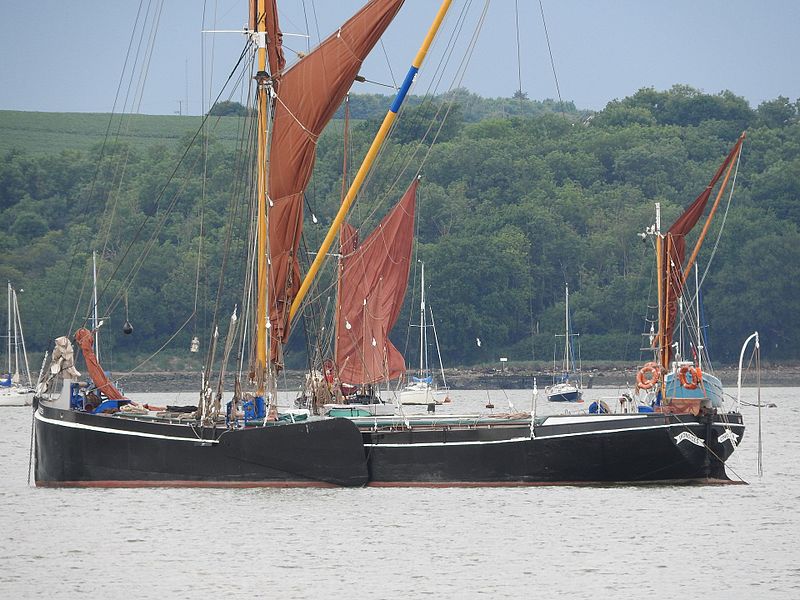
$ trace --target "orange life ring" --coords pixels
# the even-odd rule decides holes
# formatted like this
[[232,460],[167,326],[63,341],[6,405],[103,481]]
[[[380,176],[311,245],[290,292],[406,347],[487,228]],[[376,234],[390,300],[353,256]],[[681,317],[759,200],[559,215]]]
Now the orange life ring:
[[637,383],[637,388],[645,390],[649,390],[660,380],[661,372],[660,366],[654,362],[648,362],[639,370],[636,377]]
[[[678,376],[681,386],[688,390],[692,390],[696,389],[702,380],[702,370],[697,366],[683,365],[678,371]],[[687,380],[687,374],[691,375],[691,380]]]

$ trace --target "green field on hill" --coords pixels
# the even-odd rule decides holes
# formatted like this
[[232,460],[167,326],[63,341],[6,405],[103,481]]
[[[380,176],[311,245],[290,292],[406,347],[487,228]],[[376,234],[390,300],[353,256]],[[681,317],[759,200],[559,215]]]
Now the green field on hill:
[[[87,150],[95,145],[102,144],[108,130],[110,139],[114,139],[119,129],[119,140],[130,143],[137,147],[144,147],[161,144],[172,145],[186,135],[192,135],[201,124],[201,116],[115,115],[109,129],[109,114],[97,113],[54,113],[11,111],[0,111],[0,154],[13,149],[18,149],[34,154],[53,154],[65,150]],[[227,146],[233,146],[237,138],[241,120],[237,117],[212,117],[209,122],[215,136]]]

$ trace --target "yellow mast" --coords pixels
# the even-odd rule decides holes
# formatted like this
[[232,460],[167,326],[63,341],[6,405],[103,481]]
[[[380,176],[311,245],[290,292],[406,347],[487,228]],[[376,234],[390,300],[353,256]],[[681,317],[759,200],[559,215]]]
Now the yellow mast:
[[256,351],[255,378],[258,395],[263,395],[267,360],[267,279],[268,275],[267,246],[267,204],[266,200],[267,190],[267,117],[269,94],[266,66],[267,62],[265,0],[257,0],[255,22],[258,70],[256,77],[257,83],[257,237],[257,286]]
[[443,0],[438,11],[397,95],[370,147],[327,234],[292,303],[290,310],[289,322],[294,318],[308,290],[336,236],[339,229],[347,213],[371,167],[390,129],[396,118],[400,107],[423,62],[433,40],[453,0]]

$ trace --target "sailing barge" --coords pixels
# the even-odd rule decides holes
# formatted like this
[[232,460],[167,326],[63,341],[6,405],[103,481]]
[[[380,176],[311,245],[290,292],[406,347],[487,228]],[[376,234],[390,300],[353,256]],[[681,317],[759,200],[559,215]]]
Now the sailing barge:
[[[302,198],[314,161],[313,142],[341,102],[366,55],[402,4],[402,0],[373,0],[314,51],[285,72],[274,0],[253,0],[249,33],[257,55],[257,111],[258,127],[256,215],[257,287],[253,394],[234,397],[226,414],[220,409],[221,388],[216,395],[204,376],[199,406],[191,415],[139,405],[125,398],[107,378],[92,351],[93,332],[82,328],[76,335],[93,384],[78,383],[70,339],[58,338],[48,379],[39,383],[35,400],[35,481],[39,486],[481,486],[569,483],[727,481],[724,464],[743,437],[744,427],[740,413],[724,413],[695,392],[691,399],[668,397],[666,382],[676,365],[669,360],[669,333],[672,307],[681,291],[671,280],[659,288],[660,332],[655,350],[659,368],[650,366],[641,391],[654,396],[647,411],[534,418],[531,414],[488,416],[440,416],[343,418],[295,413],[278,415],[274,383],[291,322],[314,275],[394,119],[450,2],[445,0],[351,188],[309,273],[299,288],[298,244],[302,223]],[[673,238],[656,230],[657,247],[676,248]],[[699,218],[705,203],[701,196],[689,209]],[[696,379],[689,382],[702,391],[702,382]],[[325,95],[318,103],[310,99],[317,93]],[[659,266],[666,263],[659,251]]]
[[740,414],[634,414],[551,416],[531,421],[530,416],[473,417],[373,417],[361,419],[309,417],[305,420],[260,423],[236,429],[199,427],[196,423],[173,418],[94,414],[39,404],[36,411],[36,484],[40,486],[119,487],[152,486],[262,487],[389,486],[480,486],[550,484],[727,481],[724,464],[741,440],[745,428]]

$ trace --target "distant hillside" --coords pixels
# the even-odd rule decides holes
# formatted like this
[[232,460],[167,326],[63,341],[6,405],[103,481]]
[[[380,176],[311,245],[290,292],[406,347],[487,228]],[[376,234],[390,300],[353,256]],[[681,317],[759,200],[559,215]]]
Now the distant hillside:
[[[53,154],[65,150],[87,150],[97,144],[101,144],[108,129],[112,138],[120,129],[120,139],[128,142],[139,148],[162,144],[173,146],[175,141],[194,133],[201,123],[201,116],[124,115],[124,121],[116,114],[109,130],[109,114],[97,113],[54,113],[11,111],[0,111],[0,154],[14,148],[34,154]],[[216,136],[224,145],[232,147],[236,140],[240,119],[236,117],[213,117],[210,122]]]
[[[654,221],[654,203],[659,202],[664,225],[670,223],[703,189],[743,130],[748,132],[730,215],[724,197],[697,261],[704,270],[714,258],[702,295],[706,337],[702,343],[716,361],[736,361],[742,340],[758,328],[764,360],[798,360],[800,351],[800,103],[781,96],[753,107],[730,91],[711,95],[680,84],[668,90],[643,89],[590,116],[525,99],[442,98],[405,107],[347,219],[365,233],[371,231],[420,168],[422,172],[417,208],[416,257],[426,265],[426,295],[435,307],[438,340],[447,365],[497,364],[497,357],[548,362],[564,322],[564,282],[569,283],[572,326],[579,334],[582,361],[643,359],[640,335],[655,303],[654,252],[638,235]],[[237,127],[254,125],[236,117],[212,117],[213,138],[207,147],[185,147],[201,117],[141,116],[120,119],[129,135],[99,153],[109,115],[0,112],[0,220],[7,225],[0,239],[0,280],[25,289],[22,306],[28,348],[48,348],[51,337],[75,330],[70,321],[86,314],[90,250],[98,250],[98,278],[109,283],[99,301],[108,316],[104,352],[130,369],[172,339],[171,356],[161,362],[169,371],[182,369],[196,327],[198,337],[240,304],[246,271],[251,197],[247,185],[253,155],[234,144]],[[314,173],[307,190],[302,261],[318,246],[341,202],[343,159],[342,120],[335,121],[318,140]],[[350,176],[376,133],[387,98],[369,97],[355,101],[348,145]],[[412,328],[416,313],[412,286],[392,337],[411,365],[417,362]],[[288,368],[303,367],[306,339],[295,334],[287,351]],[[332,260],[319,285],[317,315],[329,312],[327,285],[334,275]],[[113,335],[127,319],[134,325],[134,335]]]
[[[110,126],[108,113],[50,113],[0,110],[0,154],[15,149],[38,155],[59,153],[63,150],[87,150],[103,141],[108,130],[113,140],[119,131],[119,139],[141,149],[156,145],[173,146],[175,142],[188,135],[193,135],[201,123],[202,116],[152,115],[115,115]],[[457,99],[459,118],[467,122],[477,122],[487,118],[537,115],[563,112],[575,116],[586,116],[585,112],[577,111],[571,102],[561,105],[551,100],[538,101],[514,98],[482,98],[465,90],[455,90],[449,93]],[[351,118],[354,125],[368,119],[381,119],[392,102],[392,96],[376,94],[352,94],[351,99]],[[235,146],[243,119],[238,116],[212,116],[208,121],[214,136],[229,150]],[[409,107],[418,107],[423,101],[423,97],[411,95],[407,103]],[[341,107],[334,119],[341,120],[345,112]],[[334,122],[330,128],[333,132],[342,127]],[[437,99],[448,102],[450,96],[446,94]],[[430,115],[421,115],[426,126]]]

